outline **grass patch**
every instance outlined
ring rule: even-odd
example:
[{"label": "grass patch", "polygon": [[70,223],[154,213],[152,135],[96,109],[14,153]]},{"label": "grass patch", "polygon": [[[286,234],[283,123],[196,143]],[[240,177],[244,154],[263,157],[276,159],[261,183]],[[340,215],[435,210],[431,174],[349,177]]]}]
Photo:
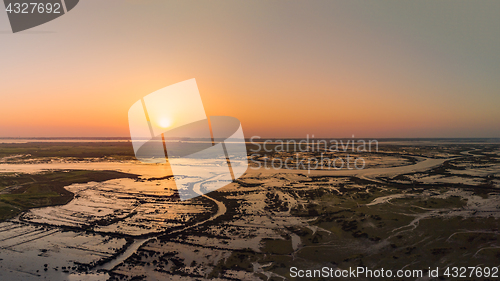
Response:
[{"label": "grass patch", "polygon": [[18,208],[12,205],[0,201],[0,221],[7,219],[18,214],[21,210]]},{"label": "grass patch", "polygon": [[[77,170],[70,171],[59,171],[37,174],[28,174],[4,175],[0,177],[0,182],[6,184],[12,183],[15,187],[6,194],[0,194],[0,220],[4,220],[12,217],[23,211],[33,208],[66,204],[73,199],[73,194],[63,187],[76,183],[99,182],[120,178],[137,178],[137,175],[130,174],[113,171],[99,171]],[[3,190],[8,186],[4,185]]]},{"label": "grass patch", "polygon": [[92,158],[112,157],[118,159],[134,159],[134,153],[131,142],[80,142],[55,142],[53,143],[35,142],[29,143],[12,143],[0,144],[0,157],[4,157],[14,155],[21,155],[30,154],[33,158],[56,157]]}]

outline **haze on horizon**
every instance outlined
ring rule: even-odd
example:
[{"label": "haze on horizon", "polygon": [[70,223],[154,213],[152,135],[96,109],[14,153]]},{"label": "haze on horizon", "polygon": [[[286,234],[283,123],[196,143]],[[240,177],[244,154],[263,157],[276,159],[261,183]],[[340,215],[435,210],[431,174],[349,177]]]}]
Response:
[{"label": "haze on horizon", "polygon": [[131,105],[142,97],[163,87],[195,77],[208,115],[226,115],[236,117],[241,121],[246,137],[255,136],[278,138],[314,135],[318,138],[399,138],[500,137],[500,93],[500,38],[498,34],[500,1],[471,2],[467,1],[412,2],[392,1],[367,2],[359,1],[221,1],[109,0],[105,1],[83,1],[65,16],[30,30],[16,34],[11,33],[6,13],[0,10],[0,73],[0,137],[123,137],[129,135],[127,113]]}]

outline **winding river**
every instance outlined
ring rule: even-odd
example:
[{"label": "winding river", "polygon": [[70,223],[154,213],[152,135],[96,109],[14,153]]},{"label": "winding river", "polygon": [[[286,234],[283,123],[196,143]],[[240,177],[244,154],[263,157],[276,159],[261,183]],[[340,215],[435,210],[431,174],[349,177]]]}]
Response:
[{"label": "winding river", "polygon": [[[167,168],[162,165],[141,164],[137,162],[129,161],[131,162],[99,162],[81,163],[62,162],[30,164],[0,164],[0,173],[33,173],[48,170],[112,170],[142,175],[144,177],[157,177],[164,176]],[[414,164],[405,166],[384,168],[370,168],[359,170],[355,169],[349,170],[298,170],[284,169],[248,168],[246,175],[255,176],[261,175],[268,176],[279,173],[285,173],[306,174],[312,176],[355,176],[375,181],[377,176],[386,175],[392,175],[429,170],[431,168],[436,167],[453,158],[442,159],[420,158],[424,160]],[[196,182],[194,182],[192,187],[194,192],[214,202],[217,208],[213,215],[207,219],[194,224],[171,232],[170,234],[179,233],[191,228],[196,227],[213,220],[226,213],[227,209],[223,202],[217,200],[203,193],[201,190],[203,183],[209,182],[218,179],[222,175],[216,175],[211,178]],[[125,251],[109,262],[95,268],[94,271],[103,270],[110,270],[117,266],[131,256],[144,244],[155,239],[164,234],[159,234],[151,238],[141,239],[136,239]],[[468,156],[467,151],[463,154]]]}]

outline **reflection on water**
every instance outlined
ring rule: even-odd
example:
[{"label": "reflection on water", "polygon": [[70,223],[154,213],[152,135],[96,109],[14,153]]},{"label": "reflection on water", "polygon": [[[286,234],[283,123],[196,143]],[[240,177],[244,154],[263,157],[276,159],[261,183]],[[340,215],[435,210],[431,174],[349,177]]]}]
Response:
[{"label": "reflection on water", "polygon": [[[130,277],[151,274],[150,279],[192,275],[201,278],[228,265],[219,275],[226,278],[251,280],[255,277],[250,271],[230,269],[234,261],[234,254],[252,253],[247,258],[256,258],[267,251],[283,252],[287,258],[296,256],[306,261],[320,255],[323,249],[340,253],[369,249],[361,244],[373,245],[367,257],[381,249],[400,232],[430,235],[420,224],[439,219],[440,224],[456,217],[482,219],[498,217],[498,194],[479,195],[457,188],[438,192],[433,189],[416,191],[411,184],[414,180],[427,185],[446,178],[446,184],[461,183],[474,184],[484,182],[490,174],[498,171],[498,167],[490,163],[482,168],[461,161],[455,156],[439,159],[414,156],[420,160],[416,164],[397,167],[369,168],[362,170],[314,170],[310,171],[251,169],[237,182],[192,201],[182,202],[175,196],[177,186],[171,178],[164,178],[168,171],[167,165],[142,164],[134,161],[92,163],[55,161],[51,163],[23,164],[0,164],[0,172],[37,172],[46,170],[67,169],[114,170],[141,175],[139,179],[116,179],[98,183],[75,184],[65,187],[76,195],[67,205],[33,209],[11,221],[0,223],[0,280],[36,280],[43,278],[54,280],[106,280],[110,276],[97,270],[107,270]],[[179,177],[179,181],[192,187],[193,192],[202,193],[210,190],[223,178],[213,175],[207,181],[194,177]],[[252,262],[254,271],[269,276],[280,277],[268,269],[269,259],[264,257],[260,261]],[[353,237],[371,229],[388,229],[389,237],[382,232],[371,240]],[[454,175],[439,174],[432,168],[442,165],[445,161],[456,162],[445,171]],[[477,256],[485,255],[484,244],[473,249]],[[391,187],[389,180],[397,181],[398,185],[408,184],[408,189]],[[337,212],[352,212],[361,214],[335,217]],[[321,221],[319,211],[331,219]],[[310,256],[306,253],[313,248],[319,251]],[[444,234],[458,240],[459,234]],[[479,158],[463,152],[462,157]],[[479,177],[467,182],[464,177]],[[246,263],[238,257],[238,265]],[[87,270],[95,274],[77,273]],[[495,184],[496,178],[491,177],[490,183]],[[397,239],[411,239],[412,235]],[[350,231],[355,224],[359,229]],[[193,163],[185,163],[186,169]],[[348,251],[343,248],[351,246]]]},{"label": "reflection on water", "polygon": [[97,281],[108,280],[110,276],[106,273],[98,273],[86,274],[80,273],[78,274],[71,274],[67,276],[68,280],[71,281]]}]

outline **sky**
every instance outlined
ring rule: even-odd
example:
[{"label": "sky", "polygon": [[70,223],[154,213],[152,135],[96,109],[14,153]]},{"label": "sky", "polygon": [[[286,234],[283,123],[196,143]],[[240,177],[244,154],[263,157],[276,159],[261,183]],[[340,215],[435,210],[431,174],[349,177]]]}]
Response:
[{"label": "sky", "polygon": [[32,29],[13,34],[2,5],[0,13],[0,137],[129,137],[128,110],[134,103],[150,93],[175,83],[195,78],[201,95],[208,116],[224,115],[239,118],[246,137],[278,138],[314,136],[320,138],[399,138],[500,137],[500,70],[499,1],[283,1],[279,0],[251,1],[83,0],[68,14]]}]

